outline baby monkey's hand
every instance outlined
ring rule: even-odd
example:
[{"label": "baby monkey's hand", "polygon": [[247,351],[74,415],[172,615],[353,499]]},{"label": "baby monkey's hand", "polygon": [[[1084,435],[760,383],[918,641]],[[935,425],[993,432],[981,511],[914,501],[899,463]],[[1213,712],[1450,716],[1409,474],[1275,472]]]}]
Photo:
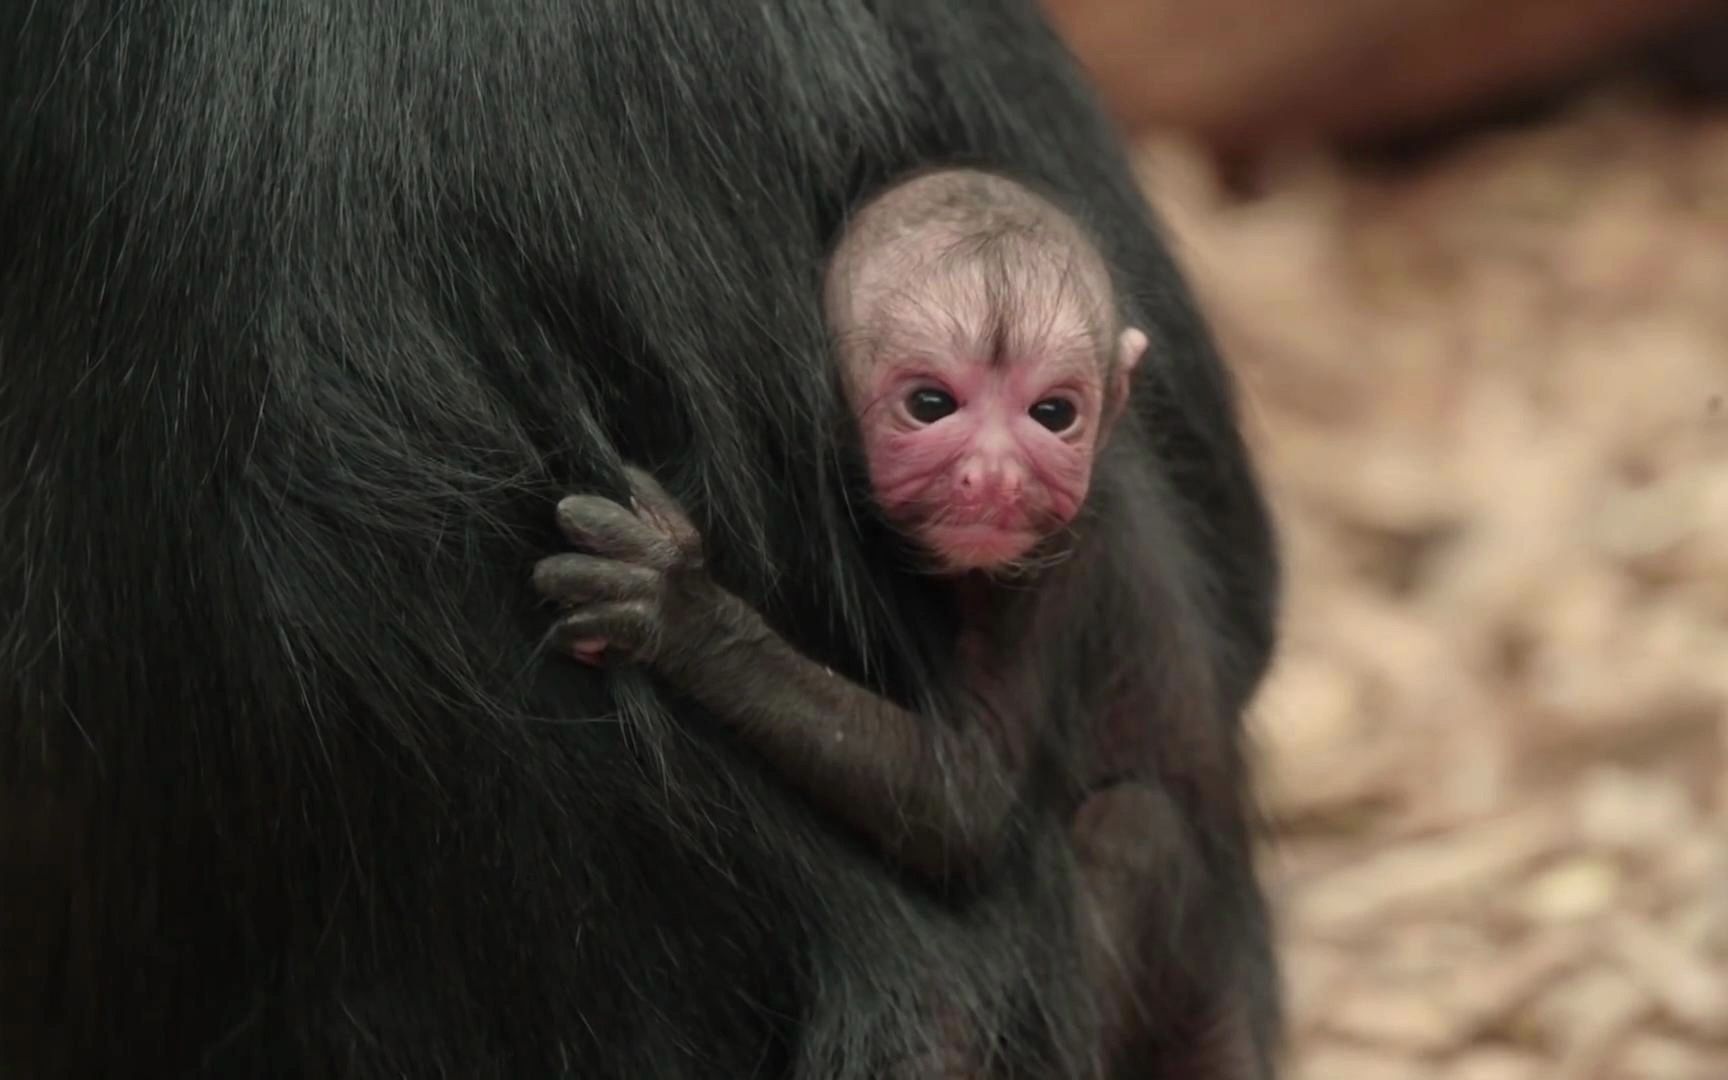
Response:
[{"label": "baby monkey's hand", "polygon": [[556,520],[568,541],[587,552],[551,556],[537,563],[532,580],[537,590],[566,610],[555,631],[560,646],[584,663],[599,664],[608,651],[617,659],[651,664],[671,658],[699,641],[718,595],[705,569],[701,537],[675,500],[648,473],[630,466],[625,470],[631,489],[633,511],[606,497],[590,495],[568,496],[558,503]]}]

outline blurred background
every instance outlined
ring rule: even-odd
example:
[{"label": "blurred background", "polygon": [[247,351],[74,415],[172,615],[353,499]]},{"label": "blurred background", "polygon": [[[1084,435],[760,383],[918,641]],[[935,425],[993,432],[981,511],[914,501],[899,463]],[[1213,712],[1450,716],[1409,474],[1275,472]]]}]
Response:
[{"label": "blurred background", "polygon": [[1044,0],[1134,142],[1138,163],[1242,383],[1246,421],[1282,526],[1290,577],[1282,656],[1252,718],[1277,845],[1266,855],[1291,981],[1295,1080],[1726,1080],[1728,1049],[1728,6],[1694,0]]}]

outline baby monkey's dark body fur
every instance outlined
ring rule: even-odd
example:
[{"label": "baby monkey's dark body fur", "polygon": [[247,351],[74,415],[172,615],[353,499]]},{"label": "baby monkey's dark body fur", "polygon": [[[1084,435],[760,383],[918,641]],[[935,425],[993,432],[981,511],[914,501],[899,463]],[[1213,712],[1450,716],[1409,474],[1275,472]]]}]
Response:
[{"label": "baby monkey's dark body fur", "polygon": [[[1038,678],[1039,635],[1071,633],[1086,614],[1071,605],[1076,582],[1060,563],[1100,558],[1089,534],[1110,520],[1050,521],[1032,549],[974,569],[953,571],[947,551],[908,552],[937,568],[957,613],[956,679],[941,715],[920,715],[808,658],[705,571],[701,538],[675,500],[648,474],[632,467],[630,509],[598,496],[571,496],[558,507],[560,529],[585,552],[549,557],[535,571],[538,590],[567,609],[557,633],[579,660],[641,661],[699,703],[808,798],[864,836],[888,861],[954,901],[984,887],[1006,848],[1015,811],[1032,804],[1065,820],[1076,869],[1079,964],[1095,1013],[1099,1059],[1115,1062],[1149,1024],[1144,948],[1185,855],[1167,845],[1178,833],[1149,730],[1158,688],[1143,664],[1120,657],[1097,702],[1096,729],[1073,739],[1058,790],[1038,792],[1032,782],[1045,715]],[[835,256],[852,270],[842,278],[831,268],[828,307],[857,429],[888,429],[891,438],[863,439],[862,455],[872,482],[899,474],[919,438],[946,437],[927,472],[939,481],[990,454],[1035,485],[1046,453],[1078,454],[1090,473],[1148,339],[1117,317],[1113,285],[1084,232],[1049,202],[1003,177],[966,170],[921,170],[870,201]],[[1194,1039],[1188,1075],[1208,1080],[1253,1080],[1263,1067],[1244,1024],[1247,1006],[1227,998],[1212,1005],[1211,1030]],[[950,1020],[946,1045],[897,1069],[895,1076],[981,1078],[990,1075],[974,1036]],[[1032,387],[1006,403],[1007,426],[979,417],[992,404],[992,377]],[[1060,424],[1032,424],[1022,412],[1050,401],[1075,402]],[[947,401],[921,421],[899,399],[933,392]],[[852,324],[909,317],[929,323],[926,334]],[[1078,340],[1086,363],[1064,365],[1057,353]],[[1196,759],[1184,766],[1199,772],[1222,764]],[[1000,516],[998,506],[981,505],[984,521]],[[874,289],[885,295],[861,300],[853,292]]]},{"label": "baby monkey's dark body fur", "polygon": [[[923,718],[799,653],[758,614],[706,574],[700,538],[674,500],[647,473],[630,469],[634,513],[602,497],[573,496],[560,503],[558,517],[567,536],[593,554],[553,555],[536,569],[537,586],[549,597],[576,610],[560,622],[562,640],[604,639],[614,658],[646,662],[773,764],[804,795],[863,834],[896,865],[953,897],[979,886],[1006,847],[1013,811],[1028,794],[1039,696],[1036,685],[1013,676],[1030,649],[1023,636],[1046,626],[1061,632],[1065,614],[1038,591],[1017,596],[996,585],[972,581],[955,586],[972,592],[958,641],[966,704],[950,718]],[[1079,740],[1080,770],[1059,800],[1076,859],[1081,971],[1096,1013],[1101,1059],[1114,1060],[1132,1045],[1141,1010],[1159,1005],[1142,999],[1141,950],[1186,854],[1167,847],[1182,831],[1157,780],[1150,741],[1135,730],[1146,721],[1147,687],[1116,685],[1105,699],[1102,730]],[[1190,1076],[1207,1080],[1252,1080],[1262,1074],[1236,1001],[1220,1000],[1192,1052]],[[991,1075],[972,1034],[951,1021],[942,1024],[946,1044],[895,1069],[895,1077],[983,1078]]]}]

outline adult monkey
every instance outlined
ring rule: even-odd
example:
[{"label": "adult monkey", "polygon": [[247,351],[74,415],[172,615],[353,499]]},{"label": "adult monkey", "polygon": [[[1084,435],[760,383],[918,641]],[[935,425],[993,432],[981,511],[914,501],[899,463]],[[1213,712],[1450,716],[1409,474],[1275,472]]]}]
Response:
[{"label": "adult monkey", "polygon": [[[1030,3],[936,6],[917,0],[773,0],[755,5],[441,0],[404,12],[379,0],[254,6],[97,1],[0,9],[0,742],[0,1057],[9,1075],[865,1077],[929,1045],[935,993],[991,1034],[1000,1075],[1082,1075],[1086,1025],[1064,991],[1060,857],[1034,819],[1000,888],[959,906],[894,881],[658,685],[542,664],[528,565],[558,545],[545,510],[570,489],[622,493],[621,460],[653,463],[702,527],[714,572],[810,653],[887,692],[913,698],[942,661],[941,624],[922,587],[857,537],[820,448],[835,405],[815,282],[822,251],[850,199],[921,160],[975,158],[1033,178],[1091,211],[1162,358],[1137,383],[1125,480],[1170,509],[1171,620],[1203,647],[1190,735],[1235,757],[1236,722],[1271,650],[1272,543],[1219,368],[1108,129]],[[1265,926],[1238,813],[1196,822],[1190,899],[1169,918],[1179,960],[1247,1009],[1253,1054],[1267,1055],[1276,1021]],[[1213,1003],[1174,1000],[1131,1075],[1182,1076],[1183,1026]]]}]

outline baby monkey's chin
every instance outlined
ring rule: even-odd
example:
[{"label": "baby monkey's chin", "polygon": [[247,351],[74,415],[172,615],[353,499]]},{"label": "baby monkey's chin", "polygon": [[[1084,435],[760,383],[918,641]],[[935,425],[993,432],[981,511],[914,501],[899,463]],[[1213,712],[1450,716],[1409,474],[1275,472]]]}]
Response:
[{"label": "baby monkey's chin", "polygon": [[1031,553],[1043,537],[1034,531],[983,524],[971,525],[941,524],[927,526],[921,532],[920,540],[945,572],[958,574],[976,571],[991,571],[1011,566]]}]

